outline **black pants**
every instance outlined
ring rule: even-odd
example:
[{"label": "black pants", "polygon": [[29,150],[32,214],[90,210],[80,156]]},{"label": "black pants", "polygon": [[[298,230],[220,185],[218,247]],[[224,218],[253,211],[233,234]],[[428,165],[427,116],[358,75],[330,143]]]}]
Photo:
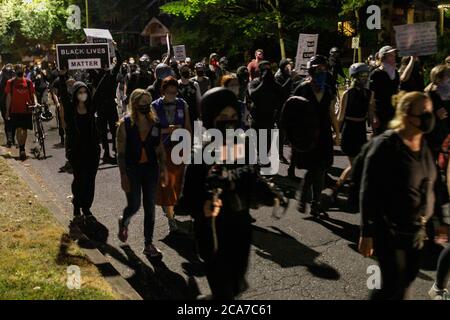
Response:
[{"label": "black pants", "polygon": [[448,246],[441,254],[438,261],[437,275],[436,284],[439,289],[443,289],[447,288],[448,285],[450,280],[450,246]]},{"label": "black pants", "polygon": [[312,206],[316,207],[320,205],[320,196],[322,191],[324,190],[326,169],[321,168],[311,168],[313,169],[308,169],[300,185],[300,193],[301,195],[300,202],[308,202],[312,198]]},{"label": "black pants", "polygon": [[241,293],[247,289],[247,283],[245,277],[248,266],[251,240],[251,226],[250,217],[248,212],[241,212],[239,213],[225,214],[216,218],[216,227],[218,243],[218,250],[214,254],[213,245],[213,235],[211,225],[211,219],[195,219],[195,231],[200,257],[204,260],[206,269],[206,274],[214,299],[219,300],[232,300]]},{"label": "black pants", "polygon": [[100,131],[102,147],[105,155],[110,155],[108,136],[109,132],[112,136],[112,140],[113,150],[116,154],[116,137],[117,123],[119,119],[118,116],[117,109],[115,105],[109,105],[101,108],[98,113],[98,126]]},{"label": "black pants", "polygon": [[5,134],[7,141],[7,142],[12,144],[14,142],[15,132],[15,127],[12,125],[11,120],[7,120],[6,117],[6,106],[2,106],[1,109],[1,114],[4,121],[4,126]]},{"label": "black pants", "polygon": [[94,153],[84,153],[82,158],[71,159],[70,164],[72,165],[74,178],[72,184],[73,204],[75,208],[90,209],[94,200],[95,190],[95,181],[99,163],[99,152]]},{"label": "black pants", "polygon": [[410,288],[418,273],[420,268],[422,250],[411,248],[404,248],[400,249],[395,247],[392,238],[384,231],[378,232],[374,239],[374,247],[375,253],[378,258],[379,265],[381,272],[381,289],[373,291],[371,298],[373,300],[403,300],[408,298]]}]

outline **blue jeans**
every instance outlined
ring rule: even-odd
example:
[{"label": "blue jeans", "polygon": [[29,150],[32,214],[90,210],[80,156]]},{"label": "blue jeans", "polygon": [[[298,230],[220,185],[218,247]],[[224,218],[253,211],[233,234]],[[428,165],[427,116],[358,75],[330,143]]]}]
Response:
[{"label": "blue jeans", "polygon": [[130,192],[126,194],[128,204],[123,213],[123,223],[126,228],[129,224],[131,219],[137,212],[140,208],[141,202],[141,192],[142,194],[142,199],[144,210],[144,231],[145,245],[148,245],[152,243],[155,220],[155,199],[159,175],[158,166],[151,166],[147,164],[140,164],[127,168],[127,174],[130,184]]}]

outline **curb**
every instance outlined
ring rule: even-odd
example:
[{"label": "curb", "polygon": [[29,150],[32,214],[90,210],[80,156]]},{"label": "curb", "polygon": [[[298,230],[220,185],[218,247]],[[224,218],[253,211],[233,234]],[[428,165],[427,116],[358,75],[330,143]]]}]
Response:
[{"label": "curb", "polygon": [[[103,278],[111,285],[112,289],[118,293],[122,298],[124,300],[144,300],[136,291],[121,275],[98,249],[90,249],[80,247],[81,250],[96,267],[100,270],[107,270],[108,276],[102,275]],[[31,175],[20,165],[13,159],[5,157],[5,159],[10,168],[28,185],[32,192],[36,194],[41,205],[47,208],[66,232],[69,232],[70,215],[63,209],[57,205],[56,201],[52,200],[46,192],[42,190],[35,178]],[[0,155],[7,155],[8,151],[3,147],[0,146]]]}]

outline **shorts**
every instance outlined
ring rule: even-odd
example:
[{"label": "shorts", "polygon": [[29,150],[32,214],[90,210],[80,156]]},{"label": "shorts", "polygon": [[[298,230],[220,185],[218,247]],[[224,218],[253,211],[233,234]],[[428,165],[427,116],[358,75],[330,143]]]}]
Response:
[{"label": "shorts", "polygon": [[17,114],[10,114],[11,124],[14,129],[19,128],[30,130],[34,129],[33,128],[32,117],[32,113],[19,113]]}]

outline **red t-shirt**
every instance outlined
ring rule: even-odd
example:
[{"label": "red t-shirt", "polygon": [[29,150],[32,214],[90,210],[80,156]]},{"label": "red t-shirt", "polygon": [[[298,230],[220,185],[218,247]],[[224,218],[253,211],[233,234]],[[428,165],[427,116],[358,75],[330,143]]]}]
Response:
[{"label": "red t-shirt", "polygon": [[[11,100],[10,111],[11,114],[22,113],[29,113],[27,105],[32,105],[34,101],[33,100],[33,96],[35,92],[34,86],[32,82],[24,78],[19,79],[15,78],[7,81],[5,91],[5,95],[12,94]],[[11,86],[13,87],[11,91]],[[26,82],[29,81],[29,84]]]},{"label": "red t-shirt", "polygon": [[255,78],[259,77],[259,68],[258,64],[260,64],[255,60],[257,59],[253,59],[248,65],[247,67],[250,75],[250,80],[254,80]]}]

